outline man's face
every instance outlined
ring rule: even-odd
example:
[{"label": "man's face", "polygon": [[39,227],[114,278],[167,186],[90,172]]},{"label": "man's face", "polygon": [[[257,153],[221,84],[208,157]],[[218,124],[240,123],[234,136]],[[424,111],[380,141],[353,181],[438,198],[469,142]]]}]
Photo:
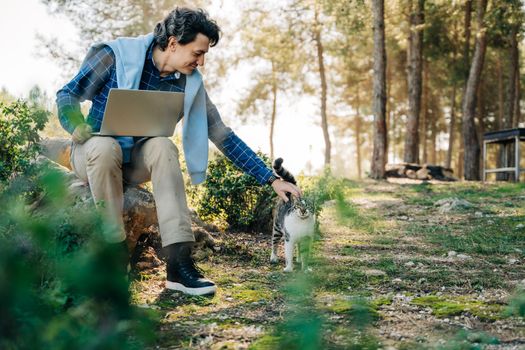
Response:
[{"label": "man's face", "polygon": [[189,75],[193,72],[193,70],[199,66],[204,66],[205,56],[209,49],[209,38],[199,32],[195,38],[195,40],[184,45],[179,44],[174,37],[169,38],[168,48],[170,55],[168,62],[168,68],[174,71],[178,71],[181,73]]}]

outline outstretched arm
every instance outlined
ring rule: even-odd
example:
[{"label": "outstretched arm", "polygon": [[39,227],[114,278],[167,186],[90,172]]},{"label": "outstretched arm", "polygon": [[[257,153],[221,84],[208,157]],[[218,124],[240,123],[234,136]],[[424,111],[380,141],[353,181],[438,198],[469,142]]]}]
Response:
[{"label": "outstretched arm", "polygon": [[[272,177],[273,173],[249,146],[242,140],[228,127],[223,122],[217,109],[206,94],[207,111],[208,119],[208,131],[210,140],[218,147],[220,151],[238,167],[246,173],[253,176],[261,185],[268,184]],[[301,196],[301,192],[298,187],[280,179],[271,182],[272,187],[280,198],[287,202],[288,200],[286,193],[291,193],[296,196]]]}]

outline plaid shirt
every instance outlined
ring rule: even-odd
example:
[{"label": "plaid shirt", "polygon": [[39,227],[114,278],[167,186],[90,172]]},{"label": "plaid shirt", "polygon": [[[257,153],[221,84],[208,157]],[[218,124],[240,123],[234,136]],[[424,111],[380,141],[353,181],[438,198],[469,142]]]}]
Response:
[{"label": "plaid shirt", "polygon": [[[110,89],[118,87],[116,78],[115,57],[111,49],[107,46],[103,46],[97,53],[83,63],[77,75],[57,93],[58,118],[61,124],[71,135],[77,125],[86,122],[96,131],[100,130],[106,104]],[[217,109],[206,93],[206,102],[208,125],[208,134],[210,139],[219,149],[226,156],[238,167],[248,174],[254,176],[260,184],[265,184],[273,173],[256,154],[228,127],[222,121]],[[153,63],[153,43],[147,51],[139,88],[141,90],[157,90],[177,92],[185,92],[186,76],[177,72],[161,78],[160,73]],[[86,100],[92,101],[92,106],[85,121],[80,109],[80,103]],[[135,142],[140,138],[135,138]]]}]

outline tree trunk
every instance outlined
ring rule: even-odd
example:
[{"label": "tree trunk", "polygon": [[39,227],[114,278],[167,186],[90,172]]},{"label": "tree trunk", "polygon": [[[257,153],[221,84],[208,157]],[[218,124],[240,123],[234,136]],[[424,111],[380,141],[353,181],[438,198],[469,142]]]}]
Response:
[{"label": "tree trunk", "polygon": [[486,38],[485,27],[483,21],[485,12],[487,5],[487,0],[480,0],[478,4],[478,30],[476,38],[474,54],[466,86],[463,105],[462,132],[464,143],[465,152],[464,157],[464,171],[466,180],[480,180],[480,174],[479,169],[480,161],[480,150],[475,121],[476,97],[476,92],[479,86],[484,61],[486,46]]},{"label": "tree trunk", "polygon": [[371,168],[371,177],[375,179],[381,179],[385,178],[385,168],[387,152],[386,107],[386,59],[385,40],[384,17],[384,0],[373,0],[372,5],[373,16],[374,48],[374,55],[373,99],[374,127],[374,139],[373,154]]},{"label": "tree trunk", "polygon": [[503,72],[502,64],[501,55],[498,55],[496,69],[497,67],[498,83],[498,114],[496,120],[496,130],[501,130],[503,126],[504,114],[505,107],[504,96]]},{"label": "tree trunk", "polygon": [[423,60],[423,64],[422,68],[423,72],[422,91],[421,114],[422,118],[421,122],[420,137],[422,148],[422,163],[425,164],[428,162],[428,132],[429,120],[428,122],[429,114],[429,107],[428,78],[428,66]]},{"label": "tree trunk", "polygon": [[412,0],[410,2],[410,31],[407,60],[408,60],[408,100],[409,107],[405,140],[404,161],[410,163],[418,163],[419,159],[419,151],[418,147],[419,139],[418,131],[421,100],[422,80],[422,50],[423,32],[422,25],[424,22],[424,0],[416,0],[417,6],[413,10]]},{"label": "tree trunk", "polygon": [[450,168],[452,160],[453,149],[455,138],[455,131],[456,115],[455,111],[456,103],[456,85],[455,82],[452,88],[451,105],[450,115],[449,136],[449,143],[448,147],[446,160],[445,165],[446,168]]},{"label": "tree trunk", "polygon": [[508,72],[507,94],[505,102],[504,129],[512,128],[513,124],[514,111],[516,91],[516,78],[518,70],[518,54],[519,56],[517,39],[518,29],[516,26],[512,26],[512,28],[509,39],[511,44],[509,50],[510,63],[508,68]]},{"label": "tree trunk", "polygon": [[274,158],[274,142],[273,144],[274,136],[274,132],[276,116],[277,98],[277,85],[274,83],[272,87],[272,111],[270,127],[270,133],[269,137],[270,145],[270,158],[273,162]]},{"label": "tree trunk", "polygon": [[[515,111],[516,89],[516,82],[518,67],[518,48],[517,37],[518,29],[516,26],[512,26],[509,38],[510,45],[508,55],[509,55],[508,74],[508,79],[506,89],[506,94],[504,102],[504,112],[501,121],[501,129],[508,129],[512,128]],[[513,151],[512,147],[500,147],[498,163],[503,167],[512,166],[514,162]],[[496,173],[496,180],[503,181],[509,180],[514,175],[507,173]],[[506,158],[510,161],[506,164],[504,164]]]},{"label": "tree trunk", "polygon": [[358,179],[362,179],[362,171],[361,148],[361,126],[360,103],[360,99],[359,88],[356,83],[356,104],[355,108],[356,112],[354,120],[355,131],[356,153],[357,169],[357,173]]},{"label": "tree trunk", "polygon": [[[390,131],[393,123],[392,116],[392,105],[390,97],[391,95],[391,80],[392,76],[391,69],[391,65],[386,64],[386,57],[385,59],[385,83],[386,87],[385,106],[385,114],[386,136],[385,163],[385,167],[388,162],[389,156],[389,149],[391,146],[392,139],[390,135]],[[386,45],[385,47],[385,58],[386,56]]]},{"label": "tree trunk", "polygon": [[[463,108],[467,82],[469,74],[470,56],[471,23],[472,4],[472,0],[466,0],[465,4],[464,21],[464,35],[465,39],[464,43],[463,52],[464,73],[463,78],[464,76],[463,96],[461,102],[461,113],[463,113]],[[461,134],[459,138],[459,149],[457,162],[458,176],[461,179],[464,175],[464,159],[465,149],[464,140],[462,136],[463,124],[463,116],[458,120],[460,125],[458,126],[461,131],[457,132]]]},{"label": "tree trunk", "polygon": [[355,123],[355,129],[356,149],[357,171],[358,179],[362,179],[362,169],[361,148],[361,117],[359,113],[359,108],[358,106],[356,110]]},{"label": "tree trunk", "polygon": [[[476,110],[478,130],[478,138],[480,151],[482,149],[483,141],[483,135],[485,131],[485,117],[486,113],[485,108],[486,110],[485,97],[484,93],[485,91],[485,85],[486,83],[482,75],[480,85],[478,89],[477,100],[477,106]],[[480,174],[483,169],[480,161],[480,170],[479,168]]]},{"label": "tree trunk", "polygon": [[431,150],[430,163],[436,165],[437,163],[437,157],[436,153],[437,143],[437,125],[440,115],[441,107],[439,104],[439,98],[432,94],[432,106],[431,104],[432,112],[428,121],[430,125],[430,132]]},{"label": "tree trunk", "polygon": [[[448,133],[449,135],[449,140],[445,164],[446,168],[451,168],[453,150],[454,150],[455,135],[456,113],[456,96],[457,84],[455,78],[453,81],[452,92],[450,100],[450,120]],[[456,67],[457,63],[457,52],[456,47],[454,44],[452,55],[452,67]],[[458,43],[458,36],[457,23],[455,20],[454,25],[454,43]]]},{"label": "tree trunk", "polygon": [[330,137],[328,129],[327,110],[327,87],[325,67],[324,66],[323,47],[321,35],[321,24],[318,18],[318,5],[316,1],[315,7],[314,32],[314,40],[316,44],[319,70],[321,85],[321,125],[322,127],[325,145],[325,161],[324,163],[325,167],[329,167],[331,162],[331,146]]},{"label": "tree trunk", "polygon": [[[521,95],[520,76],[519,69],[519,61],[517,65],[516,80],[516,88],[515,103],[514,112],[513,123],[512,127],[516,129],[519,125],[521,118],[521,109],[520,105]],[[519,58],[519,53],[518,56]]]},{"label": "tree trunk", "polygon": [[463,56],[464,58],[464,72],[465,84],[469,74],[470,52],[471,25],[472,0],[467,0],[465,3],[465,12],[464,21],[465,39]]},{"label": "tree trunk", "polygon": [[[497,58],[497,66],[496,64],[498,79],[498,112],[495,125],[495,130],[499,130],[503,129],[505,114],[504,83],[502,63],[502,58],[500,53]],[[505,156],[503,147],[499,147],[498,151],[498,155],[496,158],[496,164],[497,168],[503,167],[503,161]],[[496,173],[496,180],[498,181],[507,180],[507,174],[503,173]]]}]

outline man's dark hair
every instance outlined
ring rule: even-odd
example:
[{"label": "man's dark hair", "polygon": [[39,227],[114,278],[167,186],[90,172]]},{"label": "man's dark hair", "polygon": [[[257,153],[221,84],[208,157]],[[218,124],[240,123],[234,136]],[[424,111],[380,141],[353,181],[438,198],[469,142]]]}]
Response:
[{"label": "man's dark hair", "polygon": [[215,46],[219,41],[220,29],[214,20],[210,19],[208,14],[203,9],[193,9],[177,7],[162,21],[155,26],[154,33],[155,41],[163,51],[167,48],[169,37],[174,36],[181,45],[187,44],[195,40],[196,36],[200,33],[209,38],[211,47]]}]

